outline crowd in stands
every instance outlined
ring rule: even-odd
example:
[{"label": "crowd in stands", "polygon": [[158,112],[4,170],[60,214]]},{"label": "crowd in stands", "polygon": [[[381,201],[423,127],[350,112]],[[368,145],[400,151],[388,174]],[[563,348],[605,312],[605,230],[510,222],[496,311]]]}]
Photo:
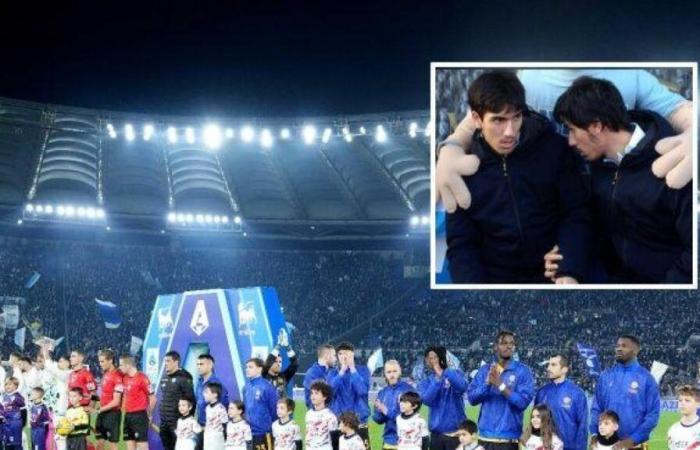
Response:
[{"label": "crowd in stands", "polygon": [[[143,337],[157,295],[209,288],[272,286],[276,288],[287,320],[295,327],[291,336],[302,360],[301,373],[314,361],[317,344],[342,339],[356,341],[361,361],[380,345],[384,350],[384,359],[397,358],[408,376],[428,343],[444,345],[460,360],[463,370],[468,373],[478,368],[482,360],[491,361],[493,332],[501,328],[513,329],[519,337],[518,357],[532,367],[541,383],[545,375],[543,363],[554,351],[568,351],[574,362],[574,376],[585,386],[592,387],[584,362],[576,357],[575,344],[580,341],[598,350],[602,369],[613,364],[615,338],[622,332],[635,333],[642,341],[641,363],[649,368],[654,359],[671,366],[661,388],[664,393],[679,382],[694,378],[700,354],[700,343],[690,337],[700,334],[699,295],[691,291],[502,291],[432,292],[424,287],[428,280],[403,277],[403,262],[417,263],[415,255],[422,252],[312,251],[236,250],[82,243],[59,240],[18,239],[6,237],[0,239],[0,295],[25,297],[27,304],[20,306],[21,326],[28,325],[37,333],[54,338],[65,336],[64,353],[70,348],[84,348],[92,365],[96,365],[96,352],[101,348],[113,348],[117,353],[128,352],[131,336]],[[121,310],[122,325],[116,329],[106,329],[95,306],[94,298],[115,302]],[[1,352],[3,359],[16,348],[10,329],[4,336]],[[42,277],[30,290],[25,287],[26,279],[36,270]],[[25,349],[31,353],[36,351],[28,335]]]}]

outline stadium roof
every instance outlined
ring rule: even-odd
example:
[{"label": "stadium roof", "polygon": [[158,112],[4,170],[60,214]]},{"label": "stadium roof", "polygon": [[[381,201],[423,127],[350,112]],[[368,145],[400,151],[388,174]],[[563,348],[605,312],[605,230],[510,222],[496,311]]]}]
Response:
[{"label": "stadium roof", "polygon": [[112,226],[152,229],[164,228],[169,214],[207,214],[241,218],[247,226],[266,234],[300,236],[308,229],[328,236],[349,234],[367,235],[404,233],[410,218],[429,211],[429,115],[427,111],[409,111],[337,117],[295,118],[220,118],[209,120],[200,117],[156,116],[77,108],[0,98],[0,209],[4,222],[16,221],[28,205],[72,205],[103,210]]}]

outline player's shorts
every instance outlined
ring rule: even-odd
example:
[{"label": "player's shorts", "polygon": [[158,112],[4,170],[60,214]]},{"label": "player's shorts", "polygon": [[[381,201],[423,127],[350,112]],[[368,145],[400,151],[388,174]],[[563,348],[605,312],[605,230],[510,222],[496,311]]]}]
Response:
[{"label": "player's shorts", "polygon": [[270,433],[265,433],[267,434],[261,435],[253,436],[252,442],[253,450],[273,450],[272,437]]},{"label": "player's shorts", "polygon": [[126,413],[124,417],[123,432],[123,438],[125,441],[148,442],[148,435],[149,419],[146,411],[139,411],[137,412]]},{"label": "player's shorts", "polygon": [[95,437],[99,440],[106,440],[113,443],[118,443],[120,439],[121,417],[121,410],[113,409],[98,414],[95,423]]}]

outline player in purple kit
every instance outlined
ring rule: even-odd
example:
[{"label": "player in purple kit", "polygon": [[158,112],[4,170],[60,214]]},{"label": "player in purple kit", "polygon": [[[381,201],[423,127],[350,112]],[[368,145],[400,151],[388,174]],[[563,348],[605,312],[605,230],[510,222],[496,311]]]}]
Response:
[{"label": "player in purple kit", "polygon": [[22,419],[22,411],[25,407],[25,402],[23,397],[18,391],[19,383],[18,379],[14,377],[8,377],[5,382],[5,393],[2,397],[2,404],[4,408],[5,426],[3,441],[5,445],[5,450],[20,450],[22,447],[22,430],[23,426]]},{"label": "player in purple kit", "polygon": [[32,450],[46,450],[46,439],[51,419],[49,411],[43,400],[44,396],[44,389],[40,387],[34,387],[31,392],[31,400],[32,402],[29,413],[31,430]]}]

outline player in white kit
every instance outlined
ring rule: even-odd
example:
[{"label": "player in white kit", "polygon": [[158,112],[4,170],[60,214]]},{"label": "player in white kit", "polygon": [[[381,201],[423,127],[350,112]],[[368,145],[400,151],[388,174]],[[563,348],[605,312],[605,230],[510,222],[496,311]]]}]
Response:
[{"label": "player in white kit", "polygon": [[549,407],[543,404],[535,406],[531,413],[531,418],[529,426],[521,438],[521,444],[525,450],[563,450],[564,445],[561,439],[557,436],[554,422]]},{"label": "player in white kit", "polygon": [[196,446],[197,434],[201,432],[203,428],[199,424],[194,416],[193,405],[192,399],[185,398],[181,398],[178,403],[178,411],[180,414],[175,430],[176,440],[175,450],[194,450]]},{"label": "player in white kit", "polygon": [[243,416],[245,412],[245,406],[243,402],[238,400],[229,403],[228,411],[228,415],[230,419],[226,426],[226,435],[225,448],[228,450],[252,450],[253,444],[252,432],[250,426]]},{"label": "player in white kit", "polygon": [[689,385],[685,385],[677,388],[677,393],[678,405],[681,416],[680,421],[673,424],[668,431],[668,446],[669,450],[693,450],[700,449],[700,418],[698,415],[698,408],[700,408],[700,388]]},{"label": "player in white kit", "polygon": [[302,450],[302,441],[300,428],[296,422],[291,418],[295,408],[295,402],[289,398],[282,398],[278,400],[276,409],[278,418],[272,425],[272,430],[274,450]]},{"label": "player in white kit", "polygon": [[336,417],[327,405],[330,400],[332,391],[330,386],[323,381],[318,380],[312,383],[310,389],[310,401],[313,407],[307,411],[305,419],[306,427],[306,449],[311,450],[332,450],[331,435],[331,431],[338,430],[338,422]]},{"label": "player in white kit", "polygon": [[398,450],[427,450],[429,447],[429,432],[428,427],[425,421],[420,415],[419,411],[422,404],[419,394],[410,391],[400,395],[400,410],[401,414],[396,418],[398,439],[397,446]]}]

